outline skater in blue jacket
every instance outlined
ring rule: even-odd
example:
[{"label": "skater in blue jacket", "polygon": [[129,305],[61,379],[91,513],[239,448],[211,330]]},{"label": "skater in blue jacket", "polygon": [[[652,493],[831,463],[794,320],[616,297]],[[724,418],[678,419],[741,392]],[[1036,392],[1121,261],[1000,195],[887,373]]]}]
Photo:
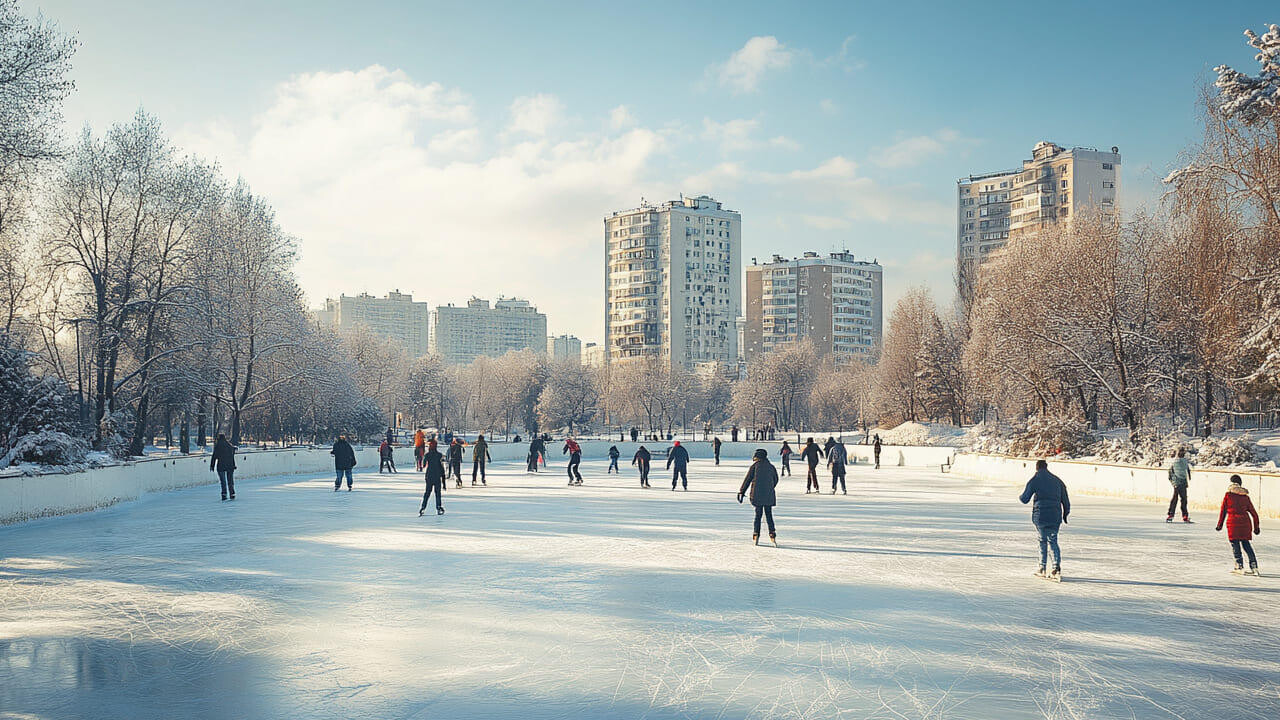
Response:
[{"label": "skater in blue jacket", "polygon": [[[1067,522],[1070,511],[1070,503],[1067,489],[1062,480],[1048,470],[1046,460],[1037,460],[1036,472],[1028,482],[1020,498],[1021,503],[1025,504],[1033,500],[1032,521],[1039,533],[1040,563],[1035,575],[1054,580],[1061,580],[1058,534],[1061,523]],[[1052,550],[1054,564],[1052,570],[1046,572],[1048,550]]]}]

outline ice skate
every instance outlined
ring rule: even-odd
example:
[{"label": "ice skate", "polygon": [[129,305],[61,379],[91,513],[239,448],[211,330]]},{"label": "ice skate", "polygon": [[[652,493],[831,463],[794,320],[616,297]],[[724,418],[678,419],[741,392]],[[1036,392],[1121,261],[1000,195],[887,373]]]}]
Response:
[{"label": "ice skate", "polygon": [[1244,573],[1244,568],[1242,564],[1237,562],[1234,567],[1231,571],[1232,574],[1243,575]]},{"label": "ice skate", "polygon": [[1194,520],[1193,522],[1188,516],[1183,516],[1182,521],[1183,523],[1190,524],[1194,524]]},{"label": "ice skate", "polygon": [[437,515],[441,515],[445,514],[445,509],[442,507],[438,507],[437,510]]},{"label": "ice skate", "polygon": [[775,533],[770,533],[770,540],[775,548],[779,547],[778,546],[778,545]]},{"label": "ice skate", "polygon": [[456,484],[456,488],[460,488],[459,489],[463,487],[463,482],[459,479]]},{"label": "ice skate", "polygon": [[231,494],[229,499],[233,502],[236,498],[237,497],[233,494]]},{"label": "ice skate", "polygon": [[425,510],[424,509],[420,509],[418,516],[423,518]]},{"label": "ice skate", "polygon": [[759,535],[757,534],[753,534],[752,539],[753,537],[753,544],[758,546],[759,542]]},{"label": "ice skate", "polygon": [[334,490],[335,493],[340,491],[340,486],[336,486]]},{"label": "ice skate", "polygon": [[227,501],[227,497],[226,496],[222,496],[220,500],[224,502]]},{"label": "ice skate", "polygon": [[1166,523],[1170,523],[1170,525],[1173,521],[1174,517],[1172,514],[1168,515],[1166,519]]},{"label": "ice skate", "polygon": [[1244,571],[1244,575],[1256,576],[1260,576],[1260,571],[1256,565],[1251,565],[1248,569]]},{"label": "ice skate", "polygon": [[1039,578],[1043,578],[1047,577],[1046,568],[1042,565],[1035,571],[1034,576]]},{"label": "ice skate", "polygon": [[1048,579],[1055,582],[1061,582],[1062,579],[1060,567],[1055,565],[1052,570],[1047,576],[1047,580]]}]

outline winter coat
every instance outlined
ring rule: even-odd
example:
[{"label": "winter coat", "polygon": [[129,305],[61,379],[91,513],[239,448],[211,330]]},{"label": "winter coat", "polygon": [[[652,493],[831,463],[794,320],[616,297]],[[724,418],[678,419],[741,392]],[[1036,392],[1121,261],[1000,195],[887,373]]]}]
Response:
[{"label": "winter coat", "polygon": [[837,444],[833,439],[829,438],[827,442],[823,446],[823,450],[825,454],[829,455],[833,446]]},{"label": "winter coat", "polygon": [[389,444],[393,443],[394,437],[392,429],[388,429],[385,434],[385,441]]},{"label": "winter coat", "polygon": [[780,456],[786,457],[793,453],[792,449],[788,443],[784,442],[779,452]]},{"label": "winter coat", "polygon": [[1232,484],[1224,496],[1217,526],[1219,530],[1223,527],[1225,521],[1229,540],[1251,540],[1254,532],[1260,532],[1259,517],[1253,505],[1246,488],[1240,485]]},{"label": "winter coat", "polygon": [[442,462],[442,454],[437,450],[430,450],[424,454],[425,474],[425,480],[429,484],[441,483],[445,474]]},{"label": "winter coat", "polygon": [[843,443],[836,443],[831,446],[827,453],[828,465],[846,465],[848,461],[847,450]]},{"label": "winter coat", "polygon": [[882,444],[881,439],[877,436],[876,436],[873,443],[874,452],[878,454],[881,452]]},{"label": "winter coat", "polygon": [[776,495],[775,488],[779,481],[779,477],[776,469],[767,459],[753,461],[740,488],[739,494],[749,493],[749,497],[752,505],[758,507],[772,507],[776,505]]},{"label": "winter coat", "polygon": [[669,450],[666,466],[667,469],[671,469],[673,462],[677,470],[681,470],[686,469],[689,461],[689,456],[687,450],[682,446],[674,446]]},{"label": "winter coat", "polygon": [[425,433],[420,428],[414,432],[413,440],[415,448],[424,448],[426,443]]},{"label": "winter coat", "polygon": [[1170,483],[1175,487],[1184,487],[1188,485],[1189,479],[1189,463],[1185,457],[1179,457],[1174,460],[1168,471],[1168,478]]},{"label": "winter coat", "polygon": [[536,437],[530,441],[529,451],[531,456],[540,456],[545,455],[545,443],[539,438]]},{"label": "winter coat", "polygon": [[461,463],[463,459],[463,447],[461,443],[455,443],[457,444],[450,445],[448,449],[448,459],[450,463]]},{"label": "winter coat", "polygon": [[211,455],[210,470],[227,471],[236,469],[235,456],[235,447],[225,440],[217,441]]},{"label": "winter coat", "polygon": [[574,440],[566,440],[562,450],[562,455],[567,453],[574,457],[580,457],[581,453],[581,448]]},{"label": "winter coat", "polygon": [[822,455],[822,449],[815,443],[807,443],[802,453],[802,458],[806,460],[811,467],[816,467]]},{"label": "winter coat", "polygon": [[647,466],[651,461],[651,453],[645,448],[640,448],[633,457],[632,465],[638,465]]},{"label": "winter coat", "polygon": [[354,451],[351,445],[344,439],[340,439],[334,443],[331,453],[335,459],[335,469],[341,471],[350,470],[356,466],[356,460]]},{"label": "winter coat", "polygon": [[608,455],[610,458],[615,460],[620,457],[620,452],[616,446],[611,446],[608,452]]},{"label": "winter coat", "polygon": [[712,445],[714,453],[719,453],[721,448],[722,442],[718,437],[713,439]]},{"label": "winter coat", "polygon": [[473,461],[482,462],[491,460],[487,447],[488,447],[488,443],[483,438],[479,438],[474,445],[473,450]]},{"label": "winter coat", "polygon": [[385,440],[379,447],[380,460],[388,460],[392,458],[392,448]]},{"label": "winter coat", "polygon": [[1070,514],[1070,502],[1066,486],[1061,479],[1045,469],[1037,471],[1027,484],[1019,500],[1025,505],[1033,499],[1032,522],[1038,526],[1056,526],[1065,521]]}]

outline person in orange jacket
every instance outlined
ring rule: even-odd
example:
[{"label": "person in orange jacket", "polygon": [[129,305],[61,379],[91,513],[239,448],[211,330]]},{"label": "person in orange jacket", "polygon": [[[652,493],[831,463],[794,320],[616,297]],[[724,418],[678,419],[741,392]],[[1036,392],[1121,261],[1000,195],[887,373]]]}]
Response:
[{"label": "person in orange jacket", "polygon": [[416,468],[419,472],[423,471],[424,456],[426,441],[424,431],[419,427],[415,432],[413,437]]}]

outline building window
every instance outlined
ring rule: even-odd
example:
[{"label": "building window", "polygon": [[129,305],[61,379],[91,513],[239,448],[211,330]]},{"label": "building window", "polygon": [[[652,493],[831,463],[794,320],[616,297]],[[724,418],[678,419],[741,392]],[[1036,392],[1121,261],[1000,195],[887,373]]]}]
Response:
[{"label": "building window", "polygon": [[1113,170],[1114,168],[1113,164],[1111,163],[1102,163],[1102,169],[1105,170]]}]

